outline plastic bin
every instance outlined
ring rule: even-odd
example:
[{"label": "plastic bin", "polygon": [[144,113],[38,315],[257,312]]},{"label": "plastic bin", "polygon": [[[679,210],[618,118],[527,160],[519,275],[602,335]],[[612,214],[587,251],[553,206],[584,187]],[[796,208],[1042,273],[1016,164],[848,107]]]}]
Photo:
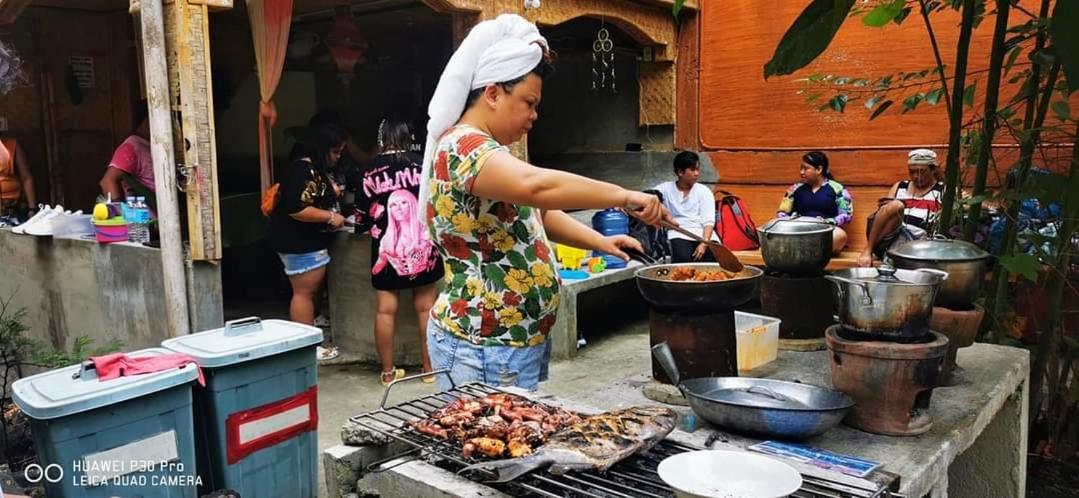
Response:
[{"label": "plastic bin", "polygon": [[[53,370],[18,380],[13,385],[13,400],[30,419],[32,436],[41,468],[38,476],[48,496],[69,498],[150,497],[195,498],[199,478],[196,467],[192,406],[192,381],[197,378],[197,370],[192,366],[101,381],[89,362],[82,365]],[[129,353],[132,358],[168,354],[166,350],[155,348]]]},{"label": "plastic bin", "polygon": [[282,320],[262,320],[253,317],[229,322],[223,328],[165,340],[162,347],[190,355],[198,360],[206,378],[206,387],[195,389],[194,408],[199,415],[195,427],[199,469],[203,478],[203,492],[227,488],[236,491],[245,498],[315,498],[318,492],[317,475],[318,458],[317,431],[318,420],[316,347],[322,342],[322,331],[318,328]]},{"label": "plastic bin", "polygon": [[780,319],[766,316],[735,311],[737,355],[738,368],[740,372],[745,372],[776,360],[778,350]]}]

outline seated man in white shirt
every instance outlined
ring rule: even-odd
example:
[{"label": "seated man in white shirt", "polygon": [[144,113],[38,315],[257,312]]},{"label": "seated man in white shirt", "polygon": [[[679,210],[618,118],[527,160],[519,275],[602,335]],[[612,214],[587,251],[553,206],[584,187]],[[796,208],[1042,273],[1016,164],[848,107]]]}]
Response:
[{"label": "seated man in white shirt", "polygon": [[[654,188],[663,194],[664,205],[678,225],[694,233],[699,233],[703,239],[720,240],[714,235],[715,213],[715,201],[713,191],[697,182],[700,176],[699,155],[690,151],[683,151],[674,158],[674,171],[677,176],[677,180],[662,183]],[[669,229],[668,236],[671,245],[672,263],[681,263],[699,261],[715,262],[714,258],[706,245],[695,241],[684,235]]]}]

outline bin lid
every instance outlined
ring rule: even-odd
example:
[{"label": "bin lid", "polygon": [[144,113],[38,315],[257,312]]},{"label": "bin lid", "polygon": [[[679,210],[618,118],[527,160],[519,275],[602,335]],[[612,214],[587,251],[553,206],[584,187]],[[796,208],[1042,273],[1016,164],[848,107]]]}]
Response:
[{"label": "bin lid", "polygon": [[[41,420],[63,417],[111,405],[187,383],[197,379],[198,373],[193,364],[153,373],[127,376],[101,381],[94,369],[83,370],[83,365],[92,364],[88,361],[78,365],[52,370],[17,380],[13,384],[13,398],[17,406],[31,418]],[[129,357],[135,358],[166,355],[174,352],[161,348],[152,348],[129,353]]]},{"label": "bin lid", "polygon": [[207,368],[221,367],[287,352],[321,343],[324,337],[320,328],[284,320],[262,320],[256,317],[248,318],[226,322],[225,327],[185,336],[168,339],[161,346],[173,351],[187,354],[197,359],[202,367]]}]

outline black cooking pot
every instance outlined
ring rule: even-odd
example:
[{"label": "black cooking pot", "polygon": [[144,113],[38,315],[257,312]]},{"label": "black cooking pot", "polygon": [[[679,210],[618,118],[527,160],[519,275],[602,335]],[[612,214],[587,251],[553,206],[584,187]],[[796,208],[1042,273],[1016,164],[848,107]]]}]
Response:
[{"label": "black cooking pot", "polygon": [[762,270],[756,267],[748,266],[736,277],[729,280],[700,282],[696,281],[674,281],[669,278],[670,272],[679,267],[693,267],[699,270],[718,271],[722,268],[716,263],[681,263],[659,265],[644,267],[636,271],[635,275],[638,288],[643,298],[652,306],[657,309],[670,312],[714,313],[735,308],[751,300],[757,293]]}]

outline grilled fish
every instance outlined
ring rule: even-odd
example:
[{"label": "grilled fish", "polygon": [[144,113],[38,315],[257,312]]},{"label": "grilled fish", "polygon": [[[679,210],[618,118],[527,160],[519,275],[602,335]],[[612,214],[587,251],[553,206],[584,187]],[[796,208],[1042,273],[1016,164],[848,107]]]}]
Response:
[{"label": "grilled fish", "polygon": [[586,417],[580,421],[553,434],[546,444],[542,445],[532,454],[519,458],[479,463],[464,468],[459,472],[484,471],[496,476],[488,482],[504,482],[512,480],[530,471],[547,466],[552,474],[560,474],[577,470],[592,470],[605,471],[621,460],[635,453],[648,450],[671,432],[676,424],[676,415],[671,409],[660,407],[633,407],[622,410],[602,413]]}]

